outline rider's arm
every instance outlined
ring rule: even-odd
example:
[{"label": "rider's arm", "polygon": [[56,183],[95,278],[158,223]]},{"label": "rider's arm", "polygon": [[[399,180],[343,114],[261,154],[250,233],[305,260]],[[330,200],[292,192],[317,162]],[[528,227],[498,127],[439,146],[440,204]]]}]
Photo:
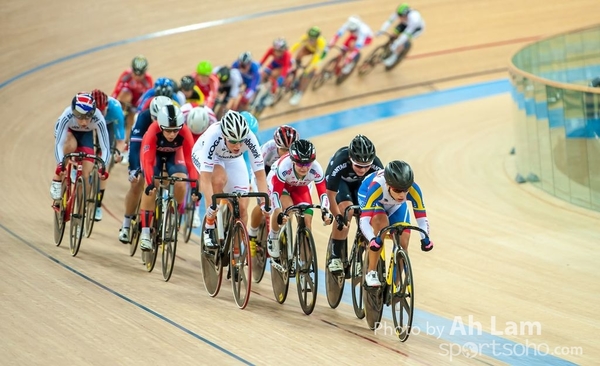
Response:
[{"label": "rider's arm", "polygon": [[68,132],[68,124],[72,117],[70,106],[67,113],[66,109],[56,122],[55,129],[55,157],[57,163],[61,163],[64,156],[64,144],[66,140]]},{"label": "rider's arm", "polygon": [[273,209],[282,208],[282,205],[280,199],[281,196],[285,187],[285,178],[281,176],[279,171],[276,166],[272,169],[277,169],[276,174],[273,175],[272,182],[271,201],[271,205]]},{"label": "rider's arm", "polygon": [[111,153],[110,150],[110,143],[107,126],[104,117],[100,111],[96,108],[95,114],[92,120],[95,124],[96,131],[98,138],[101,150],[101,157],[105,165],[108,166],[108,161]]},{"label": "rider's arm", "polygon": [[144,172],[145,181],[148,186],[153,183],[154,168],[156,161],[157,134],[161,131],[160,130],[156,122],[149,127],[142,140],[141,155],[141,166]]},{"label": "rider's arm", "polygon": [[323,53],[327,44],[325,38],[321,36],[317,39],[317,42],[315,48],[315,52],[314,52],[310,63],[306,70],[309,72],[315,69],[318,65],[322,58]]},{"label": "rider's arm", "polygon": [[273,49],[271,46],[265,53],[261,59],[260,64],[262,67],[266,61],[269,57],[273,55]]},{"label": "rider's arm", "polygon": [[[414,214],[419,227],[427,233],[429,234],[429,224],[428,219],[426,214],[426,210],[424,205],[422,193],[420,187],[415,183],[410,187],[408,192],[407,199],[412,202]],[[421,239],[425,239],[425,235],[423,233],[419,232]]]},{"label": "rider's arm", "polygon": [[[202,193],[205,198],[205,204],[207,208],[212,204],[211,198],[213,194],[212,177],[213,169],[217,159],[215,151],[221,141],[222,137],[216,137],[213,128],[209,128],[196,143],[194,146],[192,156],[192,161],[196,169],[200,175],[200,188]],[[220,127],[218,132],[220,135]]]},{"label": "rider's arm", "polygon": [[333,215],[337,215],[341,214],[341,213],[337,204],[336,197],[338,192],[340,179],[340,173],[342,169],[336,162],[336,154],[331,160],[327,167],[325,174],[326,180],[326,189],[330,204],[330,210]]},{"label": "rider's arm", "polygon": [[132,128],[130,137],[129,156],[129,172],[141,168],[140,161],[140,151],[143,137],[148,128],[149,124],[151,124],[151,119],[150,112],[151,111],[147,110],[137,115],[137,118]]},{"label": "rider's arm", "polygon": [[283,65],[282,64],[280,76],[284,78],[286,77],[290,67],[292,55],[290,51],[285,51],[282,57],[282,61]]},{"label": "rider's arm", "polygon": [[212,108],[219,93],[219,81],[216,75],[212,74],[209,77],[209,83],[210,91],[208,96],[206,96],[206,101],[207,99],[206,105],[207,105]]},{"label": "rider's arm", "polygon": [[247,84],[246,92],[251,91],[255,92],[257,89],[260,82],[261,77],[259,69],[259,65],[254,62],[253,61],[250,67],[250,71],[253,76],[251,81],[248,86]]},{"label": "rider's arm", "polygon": [[383,188],[379,184],[375,183],[369,187],[366,195],[364,207],[361,207],[361,215],[359,223],[360,228],[364,236],[369,240],[370,240],[376,236],[373,229],[371,225],[371,220],[376,214],[385,213],[385,211],[381,205],[380,206],[379,201],[383,196]]},{"label": "rider's arm", "polygon": [[396,12],[394,12],[382,25],[380,29],[380,32],[385,32],[389,27],[392,23],[398,19],[398,16]]},{"label": "rider's arm", "polygon": [[231,86],[229,94],[230,99],[234,99],[238,97],[240,93],[240,86],[243,84],[243,80],[240,71],[237,69],[231,69]]},{"label": "rider's arm", "polygon": [[115,137],[117,141],[123,141],[125,138],[125,120],[123,111],[120,104],[117,100],[113,98],[109,98],[108,106],[107,119],[109,113],[113,120],[113,124],[116,124]]},{"label": "rider's arm", "polygon": [[128,81],[131,80],[131,75],[129,70],[125,70],[119,77],[116,83],[115,87],[111,96],[115,98],[117,98],[121,91],[126,88]]},{"label": "rider's arm", "polygon": [[194,145],[194,139],[192,134],[189,128],[185,124],[181,129],[180,133],[184,139],[182,147],[185,160],[185,164],[189,174],[189,178],[195,181],[190,183],[191,187],[194,188],[197,186],[196,182],[198,179],[198,173],[192,161],[192,153]]}]

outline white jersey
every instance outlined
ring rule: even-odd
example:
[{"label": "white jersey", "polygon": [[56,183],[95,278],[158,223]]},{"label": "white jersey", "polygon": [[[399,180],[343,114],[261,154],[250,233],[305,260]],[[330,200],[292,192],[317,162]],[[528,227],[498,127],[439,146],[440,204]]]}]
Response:
[{"label": "white jersey", "polygon": [[[407,16],[406,22],[404,23],[406,27],[398,39],[398,44],[403,44],[410,38],[416,38],[419,34],[423,32],[425,28],[425,23],[421,15],[417,10],[411,9]],[[390,25],[395,21],[400,20],[400,17],[395,11],[386,22],[382,26],[380,30],[381,32],[385,32]]]},{"label": "white jersey", "polygon": [[280,157],[278,154],[278,148],[274,140],[275,139],[271,139],[261,146],[262,154],[265,166],[271,167]]},{"label": "white jersey", "polygon": [[[231,98],[237,98],[240,93],[240,89],[243,84],[243,79],[240,70],[236,68],[230,68],[230,76],[229,81],[224,84],[222,82],[218,89],[229,88],[228,96]],[[213,70],[214,75],[219,71],[220,67],[218,67]]]},{"label": "white jersey", "polygon": [[[371,28],[367,24],[360,20],[360,25],[356,35],[355,47],[359,49],[363,47],[365,43],[368,38],[373,38],[374,34]],[[350,22],[346,21],[338,31],[336,37],[338,38],[342,36],[348,29]]]},{"label": "white jersey", "polygon": [[[194,146],[192,156],[192,160],[196,168],[200,172],[212,172],[215,165],[219,164],[224,161],[239,159],[243,162],[243,153],[248,150],[251,162],[251,164],[254,172],[264,169],[264,162],[260,150],[260,146],[256,137],[251,131],[247,137],[243,140],[239,154],[235,154],[227,148],[225,139],[222,134],[221,129],[221,123],[219,122],[210,126],[197,141]],[[247,184],[250,179],[246,179]]]},{"label": "white jersey", "polygon": [[93,117],[85,127],[80,127],[73,115],[71,107],[69,105],[63,112],[55,124],[55,156],[57,163],[63,162],[64,154],[64,145],[69,130],[76,132],[88,132],[92,133],[96,130],[101,150],[101,157],[104,163],[108,165],[108,161],[110,154],[110,145],[106,121],[99,109],[96,109]]}]

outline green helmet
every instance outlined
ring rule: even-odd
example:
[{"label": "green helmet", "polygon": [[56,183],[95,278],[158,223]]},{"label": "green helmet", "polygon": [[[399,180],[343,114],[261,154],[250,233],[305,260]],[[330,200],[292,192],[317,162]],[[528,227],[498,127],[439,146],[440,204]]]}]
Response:
[{"label": "green helmet", "polygon": [[211,75],[212,71],[213,68],[211,63],[208,61],[202,61],[198,64],[197,69],[197,73],[198,75],[207,76]]},{"label": "green helmet", "polygon": [[308,31],[308,37],[311,38],[317,38],[321,35],[321,31],[319,27],[313,26]]},{"label": "green helmet", "polygon": [[409,13],[410,9],[409,5],[406,3],[402,3],[404,4],[399,5],[397,9],[397,14],[400,16],[405,16]]}]

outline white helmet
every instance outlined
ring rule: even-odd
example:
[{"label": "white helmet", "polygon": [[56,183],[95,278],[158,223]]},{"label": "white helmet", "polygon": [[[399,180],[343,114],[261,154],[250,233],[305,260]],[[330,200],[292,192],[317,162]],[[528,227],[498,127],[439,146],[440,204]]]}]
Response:
[{"label": "white helmet", "polygon": [[350,16],[347,21],[348,25],[348,30],[351,32],[355,32],[359,30],[361,24],[361,20],[360,19],[358,16]]},{"label": "white helmet", "polygon": [[197,135],[201,134],[205,132],[209,125],[209,112],[207,107],[194,107],[187,115],[187,124],[193,134]]},{"label": "white helmet", "polygon": [[180,109],[172,104],[164,106],[159,112],[157,118],[159,126],[163,129],[173,129],[182,127],[184,123],[184,117]]},{"label": "white helmet", "polygon": [[248,124],[244,117],[237,111],[230,110],[221,118],[221,129],[222,133],[226,139],[234,141],[241,141],[245,139],[248,135],[250,131]]},{"label": "white helmet", "polygon": [[153,98],[150,104],[150,112],[151,116],[155,121],[157,118],[158,113],[164,106],[168,105],[172,105],[173,103],[172,99],[164,96],[158,96]]}]

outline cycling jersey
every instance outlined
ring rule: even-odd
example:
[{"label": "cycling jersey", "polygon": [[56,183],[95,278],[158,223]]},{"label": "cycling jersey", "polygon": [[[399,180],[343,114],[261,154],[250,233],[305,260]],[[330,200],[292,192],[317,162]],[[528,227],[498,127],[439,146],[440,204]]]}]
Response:
[{"label": "cycling jersey", "polygon": [[137,106],[140,97],[149,89],[153,87],[153,81],[151,76],[146,72],[141,82],[134,79],[133,73],[132,69],[127,69],[120,75],[112,94],[112,97],[117,98],[119,94],[123,91],[129,91],[132,93],[132,97],[131,106]]},{"label": "cycling jersey", "polygon": [[[155,95],[156,91],[155,88],[151,88],[144,93],[140,99],[138,105],[137,104],[138,109],[138,113],[148,108],[151,101]],[[177,105],[183,104],[176,92],[173,92],[171,96],[172,100],[178,103]],[[184,100],[183,103],[185,102]]]},{"label": "cycling jersey", "polygon": [[378,170],[383,169],[383,165],[378,157],[375,157],[371,166],[367,172],[362,176],[358,176],[355,172],[352,166],[352,162],[350,161],[348,147],[341,147],[334,155],[331,159],[326,170],[327,189],[333,191],[337,191],[342,180],[357,189],[366,176]]},{"label": "cycling jersey", "polygon": [[205,97],[203,93],[197,85],[194,85],[193,88],[192,95],[188,98],[185,99],[185,103],[196,103],[200,105],[204,105],[205,101]]},{"label": "cycling jersey", "polygon": [[[415,38],[425,29],[425,23],[420,13],[416,10],[410,10],[407,16],[407,20],[405,22],[401,22],[396,29],[396,34],[401,34],[397,42],[400,44],[404,44],[408,39]],[[395,11],[389,18],[382,26],[380,30],[381,32],[385,32],[390,25],[394,22],[401,19],[399,15]]]},{"label": "cycling jersey", "polygon": [[[373,32],[369,26],[365,23],[361,22],[358,30],[354,33],[350,33],[349,39],[355,41],[354,48],[360,49],[368,43],[370,43],[366,40],[369,40],[374,36]],[[337,32],[333,39],[330,43],[330,45],[334,45],[341,36],[348,30],[350,22],[346,21],[342,26]],[[348,43],[348,40],[345,42]]]},{"label": "cycling jersey", "polygon": [[[243,81],[241,73],[238,69],[230,69],[230,76],[228,81],[224,83],[220,83],[218,91],[219,95],[223,94],[223,103],[225,103],[231,98],[237,98],[240,93],[240,89],[243,84]],[[214,72],[216,73],[219,71],[220,67],[217,67]]]},{"label": "cycling jersey", "polygon": [[219,81],[216,75],[212,74],[209,77],[209,82],[205,84],[201,83],[199,75],[196,73],[192,73],[195,80],[195,83],[203,94],[205,98],[205,105],[213,109],[218,92],[219,86]]},{"label": "cycling jersey", "polygon": [[265,162],[265,170],[267,174],[271,170],[272,166],[280,157],[278,154],[278,148],[273,138],[264,144],[261,148],[264,162]]},{"label": "cycling jersey", "polygon": [[327,42],[323,36],[319,36],[316,41],[314,45],[311,44],[308,35],[304,34],[301,38],[299,42],[295,43],[290,49],[290,51],[293,55],[299,48],[303,47],[309,52],[313,54],[311,61],[308,66],[311,67],[315,67],[320,61],[324,50],[327,44]]},{"label": "cycling jersey", "polygon": [[108,97],[108,102],[106,110],[106,114],[104,117],[107,125],[112,125],[115,132],[115,136],[117,140],[125,140],[125,119],[123,111],[121,105],[119,101],[112,97]]},{"label": "cycling jersey", "polygon": [[276,58],[275,59],[273,46],[272,48],[271,46],[263,56],[260,62],[260,66],[264,65],[266,61],[269,57],[273,58],[270,65],[266,66],[268,70],[281,69],[280,76],[284,78],[287,74],[291,65],[291,61],[292,57],[289,50],[284,51],[280,57]]},{"label": "cycling jersey", "polygon": [[261,79],[260,74],[260,65],[257,61],[252,61],[249,68],[247,72],[243,72],[240,66],[239,61],[235,61],[232,65],[232,69],[239,69],[241,76],[246,87],[245,89],[244,96],[249,102],[252,98],[257,89]]}]

